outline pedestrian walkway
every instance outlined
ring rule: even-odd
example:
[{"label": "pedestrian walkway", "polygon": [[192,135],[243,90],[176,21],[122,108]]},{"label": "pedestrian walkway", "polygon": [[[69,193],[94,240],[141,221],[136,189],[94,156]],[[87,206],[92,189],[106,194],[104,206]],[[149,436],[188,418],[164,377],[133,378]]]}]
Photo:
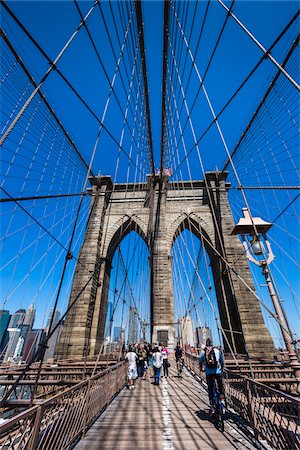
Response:
[{"label": "pedestrian walkway", "polygon": [[171,367],[169,379],[163,378],[159,387],[151,384],[149,380],[145,381],[137,380],[135,390],[124,389],[115,399],[90,429],[87,433],[85,438],[78,443],[76,450],[94,450],[99,449],[108,450],[175,450],[216,449],[229,450],[233,449],[244,450],[252,450],[256,448],[251,442],[247,428],[236,424],[231,417],[226,418],[224,434],[218,431],[210,421],[208,411],[207,394],[203,387],[185,369],[182,380],[176,376],[175,370]]}]

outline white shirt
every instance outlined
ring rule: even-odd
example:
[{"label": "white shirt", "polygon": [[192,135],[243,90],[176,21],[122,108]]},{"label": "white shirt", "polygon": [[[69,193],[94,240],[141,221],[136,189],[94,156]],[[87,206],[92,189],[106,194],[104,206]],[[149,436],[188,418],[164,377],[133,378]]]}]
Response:
[{"label": "white shirt", "polygon": [[131,369],[135,369],[136,367],[137,358],[137,354],[134,352],[128,352],[125,357],[125,358],[128,362],[128,368]]},{"label": "white shirt", "polygon": [[161,352],[162,356],[164,360],[167,359],[168,359],[168,351],[165,347]]},{"label": "white shirt", "polygon": [[161,353],[159,352],[155,352],[153,355],[153,366],[157,368],[161,368],[161,367],[163,363],[163,357]]}]

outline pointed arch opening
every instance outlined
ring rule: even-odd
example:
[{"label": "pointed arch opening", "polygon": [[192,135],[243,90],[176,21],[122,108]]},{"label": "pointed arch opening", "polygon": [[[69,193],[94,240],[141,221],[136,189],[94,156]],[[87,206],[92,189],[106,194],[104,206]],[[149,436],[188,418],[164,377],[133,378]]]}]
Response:
[{"label": "pointed arch opening", "polygon": [[212,338],[214,345],[221,345],[226,352],[245,353],[244,341],[239,317],[237,311],[234,295],[230,287],[229,275],[215,250],[214,241],[214,234],[211,229],[205,230],[202,225],[204,221],[196,217],[185,216],[178,222],[171,240],[172,274],[174,302],[174,309],[177,335],[183,343],[200,348],[208,337]]},{"label": "pointed arch opening", "polygon": [[118,228],[112,237],[106,253],[107,278],[104,282],[107,288],[103,289],[101,302],[105,317],[104,334],[104,348],[105,352],[120,351],[122,347],[145,341],[149,342],[150,338],[150,278],[149,251],[144,226],[133,218],[128,218]]}]

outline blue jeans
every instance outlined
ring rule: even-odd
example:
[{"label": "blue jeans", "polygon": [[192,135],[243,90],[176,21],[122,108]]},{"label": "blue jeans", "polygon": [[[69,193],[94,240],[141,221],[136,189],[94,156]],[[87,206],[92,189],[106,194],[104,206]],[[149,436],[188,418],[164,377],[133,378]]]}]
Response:
[{"label": "blue jeans", "polygon": [[142,377],[143,376],[144,366],[144,361],[138,361],[137,372],[138,370],[138,377]]},{"label": "blue jeans", "polygon": [[154,371],[154,383],[158,385],[159,385],[159,381],[160,377],[161,368],[156,368],[155,366],[153,367]]}]

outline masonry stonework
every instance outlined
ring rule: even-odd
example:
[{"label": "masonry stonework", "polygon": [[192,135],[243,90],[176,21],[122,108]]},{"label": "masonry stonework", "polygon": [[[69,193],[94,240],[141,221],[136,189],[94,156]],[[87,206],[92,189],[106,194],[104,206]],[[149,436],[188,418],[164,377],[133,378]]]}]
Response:
[{"label": "masonry stonework", "polygon": [[[114,253],[123,238],[132,231],[137,232],[144,240],[149,250],[149,259],[151,274],[151,332],[153,342],[167,340],[170,346],[174,344],[174,310],[172,286],[172,261],[171,252],[174,241],[184,229],[188,229],[201,239],[210,259],[222,328],[224,335],[224,346],[226,351],[232,350],[236,353],[247,353],[251,356],[267,357],[275,353],[274,345],[264,321],[258,301],[248,288],[255,290],[248,265],[239,239],[231,234],[234,224],[227,196],[226,173],[207,172],[205,181],[169,182],[167,177],[149,176],[147,183],[127,184],[112,184],[110,177],[98,177],[91,179],[91,208],[84,241],[80,253],[75,273],[69,305],[76,301],[66,318],[56,353],[58,359],[98,354],[103,344],[106,313],[109,289],[111,265]],[[229,270],[225,260],[234,265],[238,259],[236,273]],[[240,280],[238,275],[244,280],[248,287]]]}]

